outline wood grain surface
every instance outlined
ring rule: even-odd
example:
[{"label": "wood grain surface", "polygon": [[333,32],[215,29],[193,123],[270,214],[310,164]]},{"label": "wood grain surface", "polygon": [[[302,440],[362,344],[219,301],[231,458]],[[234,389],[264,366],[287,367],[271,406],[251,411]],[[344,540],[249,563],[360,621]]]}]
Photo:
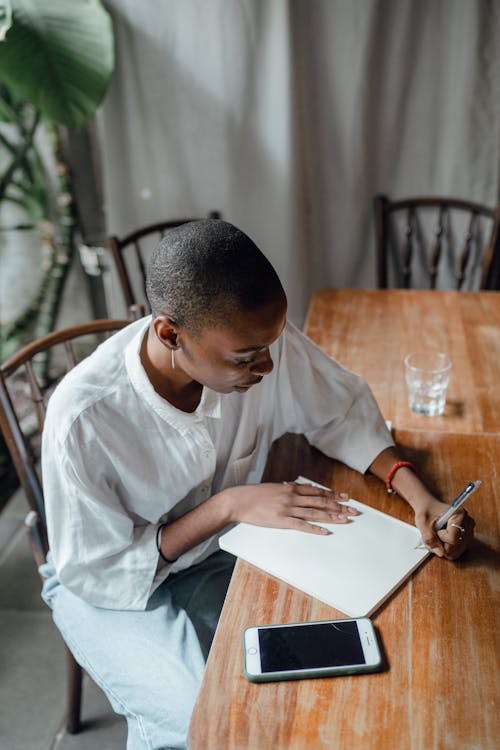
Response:
[{"label": "wood grain surface", "polygon": [[[432,434],[412,431],[395,435],[409,457],[421,465],[423,476],[439,495],[448,499],[471,478],[482,478],[484,485],[470,502],[469,510],[477,522],[476,541],[463,558],[455,563],[431,558],[372,617],[385,653],[385,670],[378,674],[255,685],[243,677],[242,633],[248,625],[342,617],[341,613],[239,560],[237,564],[208,662],[206,673],[192,720],[189,746],[191,750],[306,750],[324,748],[423,750],[495,750],[498,746],[498,668],[499,638],[495,623],[495,591],[498,587],[498,503],[500,494],[497,471],[500,454],[500,436]],[[300,472],[315,480],[346,491],[365,502],[411,523],[411,509],[399,498],[387,495],[379,480],[359,474],[317,452],[298,436],[285,436],[273,448],[265,479],[280,481]]]},{"label": "wood grain surface", "polygon": [[[477,520],[474,544],[460,560],[452,563],[431,556],[372,617],[385,655],[385,669],[377,674],[252,685],[243,675],[242,633],[248,625],[339,618],[343,614],[244,562],[238,560],[211,651],[190,729],[189,750],[393,750],[496,750],[500,731],[498,673],[498,586],[500,423],[499,363],[500,359],[500,293],[413,292],[394,290],[326,290],[315,295],[307,321],[307,332],[331,355],[369,380],[386,417],[393,420],[396,440],[408,458],[418,466],[422,477],[437,496],[449,501],[468,480],[481,478],[483,485],[467,504],[470,514]],[[388,496],[379,480],[358,473],[318,452],[301,436],[286,435],[272,447],[263,481],[288,481],[300,474],[339,490],[408,522],[413,522],[411,508],[397,496]],[[450,352],[455,367],[449,394],[454,407],[439,418],[412,416],[407,407],[402,358],[409,348],[426,345]]]},{"label": "wood grain surface", "polygon": [[[398,290],[326,289],[314,294],[304,330],[326,352],[350,369],[362,375],[370,385],[386,419],[392,420],[395,427],[429,431],[470,432],[498,432],[500,421],[500,292],[473,292]],[[403,362],[405,354],[423,349],[434,349],[449,353],[453,366],[445,411],[441,417],[428,417],[412,414],[408,406]]]}]

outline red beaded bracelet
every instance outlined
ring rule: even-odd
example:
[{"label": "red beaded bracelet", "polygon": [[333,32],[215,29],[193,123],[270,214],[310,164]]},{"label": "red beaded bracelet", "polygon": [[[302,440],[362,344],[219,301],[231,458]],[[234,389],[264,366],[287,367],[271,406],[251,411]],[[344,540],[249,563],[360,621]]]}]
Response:
[{"label": "red beaded bracelet", "polygon": [[410,468],[412,471],[416,473],[416,469],[412,463],[408,461],[397,461],[392,467],[388,473],[385,480],[386,489],[389,494],[396,492],[392,486],[392,481],[396,472],[401,468],[404,467]]}]

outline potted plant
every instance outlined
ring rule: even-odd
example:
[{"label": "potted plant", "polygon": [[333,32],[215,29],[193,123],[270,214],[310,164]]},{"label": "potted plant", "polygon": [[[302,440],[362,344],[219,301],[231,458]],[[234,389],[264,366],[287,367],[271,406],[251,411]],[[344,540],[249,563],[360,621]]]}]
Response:
[{"label": "potted plant", "polygon": [[[2,267],[0,286],[0,362],[27,341],[44,335],[55,327],[63,290],[76,249],[77,212],[72,192],[70,175],[63,151],[64,128],[79,128],[90,120],[104,97],[114,66],[113,32],[110,16],[98,0],[0,0],[0,260]],[[19,274],[25,277],[30,294],[22,295],[22,304],[15,300],[17,311],[13,317],[5,301]],[[0,444],[0,478],[4,489],[13,483],[7,451]],[[23,254],[29,262],[21,264],[18,257]],[[42,360],[38,365],[46,372],[47,362]]]},{"label": "potted plant", "polygon": [[54,327],[67,274],[75,252],[76,213],[69,173],[63,154],[61,126],[78,129],[90,120],[104,97],[114,66],[113,34],[110,16],[98,0],[47,0],[37,3],[27,0],[0,0],[0,70],[0,240],[4,245],[4,274],[8,272],[9,254],[15,252],[19,242],[31,242],[37,246],[38,257],[33,257],[30,273],[39,270],[38,283],[32,297],[14,320],[1,326],[2,359],[27,339],[44,335]]}]

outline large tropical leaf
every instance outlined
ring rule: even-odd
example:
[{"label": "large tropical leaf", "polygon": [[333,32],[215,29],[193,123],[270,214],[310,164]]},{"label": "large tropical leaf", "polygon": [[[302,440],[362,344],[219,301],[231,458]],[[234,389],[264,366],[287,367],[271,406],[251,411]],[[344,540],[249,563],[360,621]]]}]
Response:
[{"label": "large tropical leaf", "polygon": [[0,42],[0,80],[6,83],[16,95],[35,104],[46,118],[70,127],[79,127],[90,119],[103,98],[113,69],[114,53],[111,19],[98,0],[12,0],[12,26],[7,33],[5,42]]}]

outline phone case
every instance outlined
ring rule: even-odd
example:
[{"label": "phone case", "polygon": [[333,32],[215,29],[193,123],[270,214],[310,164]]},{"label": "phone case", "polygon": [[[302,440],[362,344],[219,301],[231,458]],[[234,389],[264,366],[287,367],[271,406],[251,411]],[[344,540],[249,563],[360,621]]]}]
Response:
[{"label": "phone case", "polygon": [[[373,630],[378,653],[378,660],[375,664],[335,666],[335,667],[298,670],[292,670],[285,672],[269,672],[256,675],[247,671],[246,664],[245,632],[253,627],[263,628],[284,625],[292,625],[317,624],[334,622],[336,620],[322,620],[317,621],[300,622],[249,626],[244,630],[242,639],[243,649],[243,671],[245,676],[249,681],[258,683],[262,682],[285,681],[289,680],[306,679],[370,673],[378,671],[382,666],[382,658],[375,631]],[[358,620],[369,620],[369,618],[335,618],[339,621]]]}]

